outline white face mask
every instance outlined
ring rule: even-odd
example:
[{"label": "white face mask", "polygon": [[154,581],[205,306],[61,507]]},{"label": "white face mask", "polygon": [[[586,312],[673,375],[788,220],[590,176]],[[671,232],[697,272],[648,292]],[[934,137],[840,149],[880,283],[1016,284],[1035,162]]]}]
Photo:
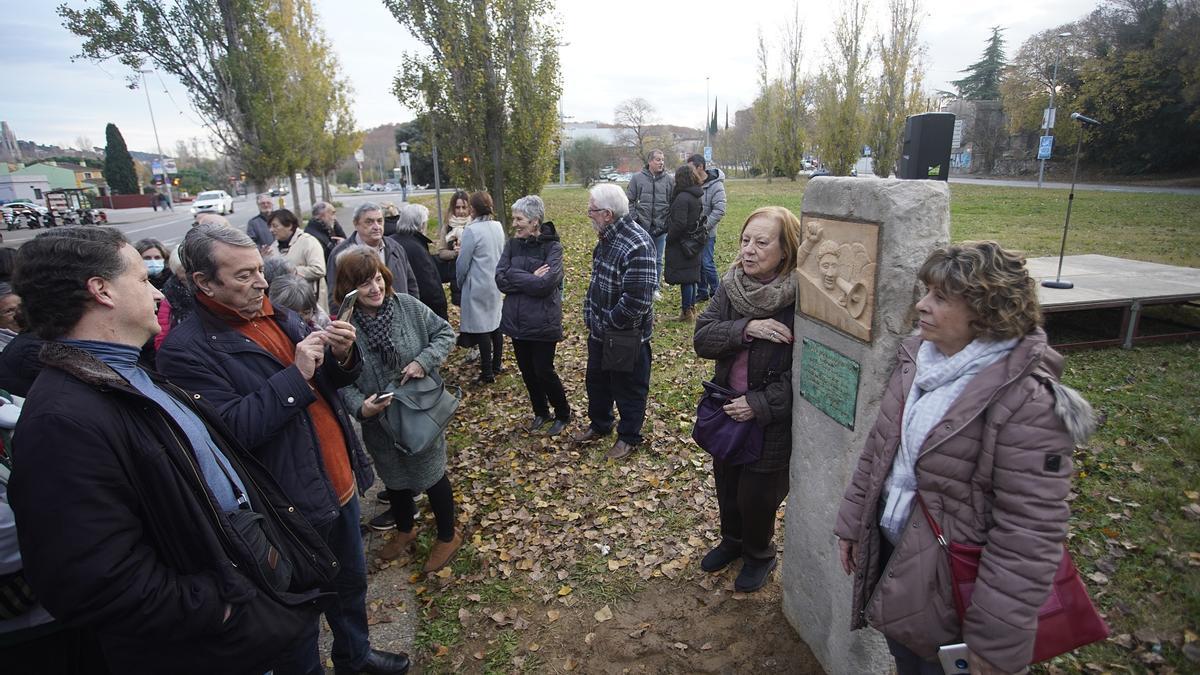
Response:
[{"label": "white face mask", "polygon": [[158,260],[144,260],[149,276],[156,276],[162,273],[165,268],[165,261],[160,259]]}]

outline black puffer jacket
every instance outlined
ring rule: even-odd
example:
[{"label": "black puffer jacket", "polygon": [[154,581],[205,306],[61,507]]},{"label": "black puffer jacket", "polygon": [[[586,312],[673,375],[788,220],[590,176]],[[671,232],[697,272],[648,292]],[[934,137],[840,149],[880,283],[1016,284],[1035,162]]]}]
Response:
[{"label": "black puffer jacket", "polygon": [[[562,312],[563,250],[554,225],[549,221],[541,224],[540,235],[526,239],[509,238],[499,260],[495,277],[499,290],[506,294],[503,304],[500,330],[514,339],[557,342],[563,339]],[[532,273],[544,265],[549,265],[549,272],[540,278]]]},{"label": "black puffer jacket", "polygon": [[700,277],[701,257],[699,249],[695,256],[688,256],[682,247],[682,242],[695,227],[700,217],[703,189],[699,186],[691,186],[684,189],[672,200],[667,220],[668,226],[664,262],[664,280],[671,284],[697,283]]},{"label": "black puffer jacket", "polygon": [[51,341],[40,352],[45,367],[29,395],[15,433],[19,443],[9,495],[17,520],[26,577],[46,608],[59,620],[96,630],[110,670],[119,673],[261,673],[271,669],[276,659],[318,621],[319,587],[333,578],[337,562],[318,534],[290,503],[265,468],[244,450],[214,412],[201,401],[151,375],[162,388],[199,415],[241,479],[254,510],[263,516],[268,537],[296,567],[289,592],[277,593],[260,577],[248,551],[203,481],[183,431],[168,415],[103,363],[81,350]]},{"label": "black puffer jacket", "polygon": [[403,247],[413,271],[419,291],[419,299],[439,317],[448,320],[448,311],[445,293],[435,262],[429,250],[432,241],[420,232],[398,232],[390,236]]},{"label": "black puffer jacket", "polygon": [[[732,364],[740,351],[749,349],[747,402],[754,412],[755,422],[764,429],[764,443],[762,455],[758,461],[744,465],[746,470],[762,473],[788,469],[792,448],[791,420],[792,398],[791,374],[793,345],[754,339],[748,346],[743,338],[745,329],[751,318],[739,315],[729,301],[726,288],[723,282],[717,294],[697,320],[694,337],[694,348],[699,357],[717,360],[713,383],[727,387]],[[795,309],[794,303],[772,317],[791,328]]]}]

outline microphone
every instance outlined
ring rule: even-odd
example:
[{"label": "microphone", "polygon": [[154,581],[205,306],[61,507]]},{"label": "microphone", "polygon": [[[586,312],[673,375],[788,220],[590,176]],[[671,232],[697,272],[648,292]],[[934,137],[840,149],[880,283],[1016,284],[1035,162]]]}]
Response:
[{"label": "microphone", "polygon": [[1098,120],[1083,115],[1078,112],[1073,112],[1070,116],[1071,119],[1086,125],[1097,126],[1101,126],[1101,124]]}]

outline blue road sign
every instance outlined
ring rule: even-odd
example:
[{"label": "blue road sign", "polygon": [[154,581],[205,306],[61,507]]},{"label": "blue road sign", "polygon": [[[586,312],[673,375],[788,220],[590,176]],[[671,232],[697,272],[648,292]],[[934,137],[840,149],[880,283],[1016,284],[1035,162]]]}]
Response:
[{"label": "blue road sign", "polygon": [[1054,137],[1049,135],[1040,137],[1039,149],[1037,159],[1042,160],[1049,159],[1051,156]]}]

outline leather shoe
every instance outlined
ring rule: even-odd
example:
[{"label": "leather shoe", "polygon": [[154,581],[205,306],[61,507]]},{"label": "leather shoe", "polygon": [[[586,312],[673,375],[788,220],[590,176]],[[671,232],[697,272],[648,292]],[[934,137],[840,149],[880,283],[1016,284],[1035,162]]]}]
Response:
[{"label": "leather shoe", "polygon": [[551,418],[546,417],[539,415],[535,415],[535,416],[530,424],[527,428],[527,431],[531,433],[536,433],[544,426],[550,422]]},{"label": "leather shoe", "polygon": [[403,675],[408,672],[411,664],[409,656],[405,653],[392,653],[379,650],[371,649],[365,661],[357,668],[335,667],[335,675],[349,675],[359,673],[366,673],[370,675]]},{"label": "leather shoe", "polygon": [[396,560],[408,553],[413,549],[416,538],[416,531],[415,529],[408,532],[396,531],[394,536],[381,547],[376,554],[376,557],[385,561],[391,561]]},{"label": "leather shoe", "polygon": [[760,560],[747,557],[744,561],[743,566],[735,580],[735,591],[743,593],[750,593],[758,590],[766,584],[776,566],[776,557],[768,560]]},{"label": "leather shoe", "polygon": [[606,454],[606,458],[613,460],[620,460],[632,453],[635,446],[629,444],[622,440],[618,439]]},{"label": "leather shoe", "polygon": [[557,420],[557,418],[547,432],[547,436],[557,436],[563,432],[570,420]]},{"label": "leather shoe", "polygon": [[423,573],[429,573],[438,571],[447,565],[461,546],[463,542],[463,535],[456,531],[449,542],[444,542],[439,539],[435,541],[430,551],[428,559],[423,568]]},{"label": "leather shoe", "polygon": [[740,544],[728,544],[722,541],[719,545],[710,550],[703,558],[700,563],[701,569],[705,572],[712,573],[722,570],[737,559],[741,557],[741,548]]},{"label": "leather shoe", "polygon": [[608,436],[611,432],[600,433],[590,426],[582,432],[577,433],[572,436],[572,441],[577,444],[584,444],[592,442]]}]

